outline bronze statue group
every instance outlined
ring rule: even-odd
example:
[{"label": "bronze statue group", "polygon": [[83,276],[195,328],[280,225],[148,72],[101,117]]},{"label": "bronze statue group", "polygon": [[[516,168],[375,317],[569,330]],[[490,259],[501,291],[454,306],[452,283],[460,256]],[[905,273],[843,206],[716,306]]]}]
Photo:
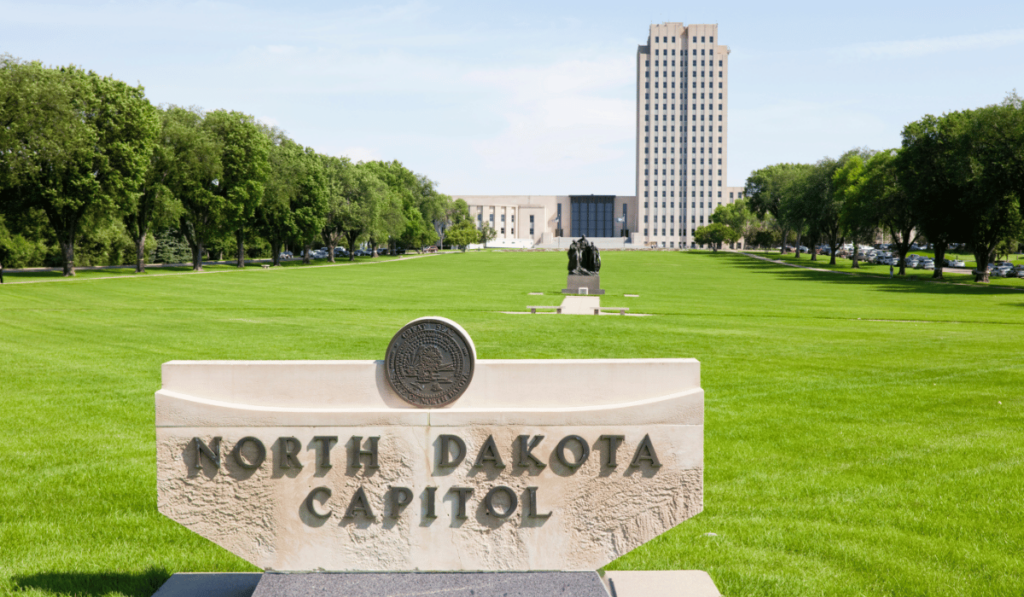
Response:
[{"label": "bronze statue group", "polygon": [[580,275],[598,275],[601,265],[601,261],[599,249],[584,237],[572,242],[568,251],[569,261],[568,268],[569,274]]}]

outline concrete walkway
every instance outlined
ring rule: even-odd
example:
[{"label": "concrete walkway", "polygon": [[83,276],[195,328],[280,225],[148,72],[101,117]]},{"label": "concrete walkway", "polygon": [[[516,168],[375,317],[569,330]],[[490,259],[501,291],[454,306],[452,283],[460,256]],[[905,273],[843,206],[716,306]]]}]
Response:
[{"label": "concrete walkway", "polygon": [[593,315],[595,309],[600,307],[600,297],[596,296],[566,296],[563,300],[561,305],[562,309],[562,314]]}]

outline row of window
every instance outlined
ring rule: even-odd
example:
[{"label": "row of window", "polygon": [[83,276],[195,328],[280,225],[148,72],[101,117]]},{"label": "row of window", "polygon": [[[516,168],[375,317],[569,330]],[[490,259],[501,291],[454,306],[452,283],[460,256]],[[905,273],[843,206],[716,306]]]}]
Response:
[{"label": "row of window", "polygon": [[[697,169],[692,169],[691,173],[692,177],[697,175]],[[672,168],[669,173],[674,176],[676,171]],[[722,175],[722,170],[718,169],[717,173],[718,177]],[[703,176],[705,175],[704,169],[700,169],[700,175]],[[666,175],[666,170],[662,169],[661,173],[663,176]],[[712,170],[708,169],[707,175],[712,175]],[[648,169],[645,169],[643,174],[648,175]],[[681,168],[680,173],[681,175],[686,174]],[[653,174],[657,175],[658,173],[657,169],[655,169]]]},{"label": "row of window", "polygon": [[[676,77],[676,71],[654,71],[654,77],[664,77],[667,79],[670,77]],[[700,77],[708,77],[715,78],[715,71],[700,71]],[[686,71],[679,71],[679,79],[686,79]],[[650,79],[650,71],[644,71],[643,77]],[[726,76],[719,70],[718,75],[720,79]],[[693,77],[697,77],[697,72],[693,70]],[[672,72],[672,76],[668,74]]]},{"label": "row of window", "polygon": [[[667,153],[676,154],[676,147],[668,147],[666,148],[660,148],[662,153]],[[694,146],[691,149],[691,153],[696,154],[698,148]],[[649,154],[650,147],[644,147],[645,154]],[[705,153],[705,147],[701,146],[700,150],[701,155]],[[708,147],[706,152],[711,154],[714,148]],[[722,154],[723,152],[721,147],[718,148],[717,154]],[[659,147],[656,146],[653,153],[659,153]],[[685,153],[685,147],[681,147],[679,153]]]},{"label": "row of window", "polygon": [[[677,106],[676,104],[661,104],[661,110],[667,111],[670,110],[675,111]],[[645,112],[651,111],[650,104],[645,103],[644,108]],[[681,112],[685,112],[685,104],[679,104],[678,107]],[[654,110],[659,110],[659,104],[654,102]],[[714,114],[707,114],[708,118],[712,119],[714,118]],[[718,114],[718,121],[722,121],[722,114]],[[685,119],[685,113],[680,115],[680,120]],[[697,114],[693,114],[692,120],[696,121]],[[709,106],[708,110],[712,110],[713,104],[706,104]],[[705,115],[701,114],[700,120],[705,120]],[[669,115],[666,114],[664,119],[667,120]],[[672,120],[675,120],[673,113]],[[692,110],[696,110],[695,106]]]},{"label": "row of window", "polygon": [[[662,36],[664,37],[655,36],[655,43],[659,43],[660,39],[665,39],[664,43],[669,43],[669,36]],[[675,43],[676,40],[676,36],[671,36],[671,43]],[[693,36],[693,43],[697,43],[697,36]],[[710,36],[710,43],[714,43],[714,36]],[[705,37],[701,35],[701,43],[704,43]]]},{"label": "row of window", "polygon": [[[669,128],[669,125],[662,125],[661,132],[668,132]],[[707,125],[708,133],[714,130],[714,125]],[[705,125],[700,125],[700,132],[705,133]],[[685,128],[684,126],[680,125],[679,130],[680,133],[684,132]],[[697,125],[692,125],[692,132],[697,132]],[[671,125],[671,132],[675,133],[676,129],[675,125]],[[649,132],[650,126],[645,124],[645,132]],[[658,125],[654,125],[654,132],[658,133]],[[718,125],[718,132],[722,132],[722,125]],[[657,135],[655,135],[655,141],[657,141]]]},{"label": "row of window", "polygon": [[[654,71],[654,78],[663,77],[667,79],[671,77],[675,78],[677,72],[673,71]],[[707,77],[715,78],[715,71],[700,71],[700,78]],[[679,71],[679,79],[686,79],[686,71]],[[645,79],[650,79],[650,72],[646,71],[645,70],[643,75]],[[726,77],[722,73],[722,71],[718,71],[718,75],[720,79],[724,79]],[[696,78],[698,72],[694,71],[692,77]],[[668,74],[672,72],[672,76]]]},{"label": "row of window", "polygon": [[[645,80],[645,88],[650,89],[650,82]],[[711,82],[707,84],[707,88],[713,88],[715,83]],[[658,81],[655,81],[654,86],[656,89],[661,87]],[[670,87],[669,82],[666,81],[664,89],[668,89]],[[702,81],[700,84],[700,88],[705,88],[705,82]],[[676,88],[676,84],[674,80],[671,84],[671,88]],[[693,82],[692,88],[697,89],[697,82]],[[723,88],[723,83],[719,81],[718,88]],[[685,83],[680,83],[680,88],[684,88]]]},{"label": "row of window", "polygon": [[[661,143],[675,143],[676,140],[675,136],[667,137],[663,136],[661,139]],[[697,143],[697,137],[691,137],[691,143]],[[705,136],[700,136],[700,142],[705,143]],[[707,138],[707,142],[713,142],[713,137],[709,136]],[[719,144],[723,142],[723,137],[719,136],[718,140]],[[649,137],[645,136],[645,143],[649,143]],[[658,143],[658,137],[656,135],[653,142]],[[680,142],[685,142],[685,138],[681,136],[680,138]],[[719,127],[719,132],[721,132],[721,127]],[[670,137],[671,141],[668,140]]]},{"label": "row of window", "polygon": [[[489,216],[489,221],[493,223],[495,220],[495,214],[491,213]],[[482,221],[482,214],[478,212],[477,217],[478,221]],[[512,223],[516,222],[515,221],[515,216],[511,214],[510,218]],[[502,214],[500,220],[501,222],[505,222],[505,214]],[[532,222],[534,216],[530,216]]]},{"label": "row of window", "polygon": [[[660,186],[675,186],[675,180],[671,178],[666,185],[664,180]],[[697,186],[698,181],[695,179],[691,179],[691,186]],[[659,180],[655,179],[653,186],[659,186]],[[650,186],[648,180],[644,180],[644,186]],[[717,180],[717,186],[722,186],[722,180]],[[702,179],[700,182],[700,186],[704,186],[705,181]],[[685,186],[685,183],[681,180],[679,186]],[[708,186],[712,186],[712,181],[708,181]]]},{"label": "row of window", "polygon": [[[666,65],[660,65],[660,60],[655,60],[655,66],[656,68],[660,66],[666,68],[670,66],[675,68],[676,64],[676,60],[672,60],[670,65],[668,60],[665,60]],[[714,67],[714,60],[701,60],[699,66],[703,67],[708,66]],[[724,60],[719,60],[718,67],[724,67]],[[691,65],[695,67],[698,66],[697,60],[693,60]],[[650,60],[645,60],[645,67],[650,67]],[[684,66],[684,62],[680,59],[679,66]]]},{"label": "row of window", "polygon": [[[668,99],[676,100],[676,94],[672,93],[670,98],[669,97],[669,93],[665,93],[663,98],[659,98],[659,93],[655,91],[654,98],[655,100],[662,99],[663,101]],[[714,110],[715,108],[714,103],[703,104],[702,102],[699,106],[699,110]],[[686,109],[684,104],[679,104],[678,109],[682,111]],[[724,110],[724,104],[719,103],[717,110]],[[646,92],[644,100],[650,100],[650,93]],[[698,104],[694,103],[691,109],[694,110],[698,110]],[[663,106],[667,105],[672,106],[671,109],[676,109],[676,105],[672,104],[662,104]],[[655,109],[657,109],[657,103],[655,103]],[[664,109],[670,109],[668,108],[663,108]]]},{"label": "row of window", "polygon": [[[675,197],[675,193],[673,189],[673,191],[669,191],[670,195],[666,195],[666,191],[662,191],[661,197],[666,197],[668,196]],[[697,197],[697,191],[691,191],[691,197]],[[717,195],[720,199],[722,196],[722,191],[718,191]],[[648,192],[646,189],[644,192],[644,197],[649,197]],[[700,197],[705,197],[703,189],[700,193]],[[680,198],[685,196],[683,191],[680,192]],[[712,191],[708,191],[708,197],[712,197],[711,196]],[[657,192],[656,190],[654,196],[657,197]]]},{"label": "row of window", "polygon": [[[669,158],[662,158],[662,164],[666,164]],[[697,158],[692,158],[692,164],[695,165],[697,164]],[[718,157],[717,164],[722,166],[722,159]],[[704,158],[700,158],[700,164],[703,166],[705,162]],[[649,158],[645,158],[644,163],[649,165]],[[675,158],[671,158],[671,164],[676,164]],[[709,157],[708,162],[709,166],[713,161]],[[681,157],[679,164],[680,163],[681,166],[684,162]],[[656,158],[654,164],[658,164],[657,159]]]},{"label": "row of window", "polygon": [[[703,209],[705,206],[705,202],[701,201],[699,206]],[[671,208],[675,208],[675,202],[670,202],[669,205]],[[645,201],[644,204],[644,208],[649,208],[649,203]],[[664,208],[666,207],[666,202],[662,201],[661,203],[661,207]],[[691,203],[691,207],[695,209],[697,204],[696,202]],[[712,202],[707,202],[707,207],[710,208],[712,207]],[[680,207],[685,209],[685,204],[682,202],[680,202]],[[657,210],[658,204],[656,200],[653,207]],[[718,206],[721,206],[721,202],[718,202]],[[732,197],[733,193],[730,193],[730,198]]]}]

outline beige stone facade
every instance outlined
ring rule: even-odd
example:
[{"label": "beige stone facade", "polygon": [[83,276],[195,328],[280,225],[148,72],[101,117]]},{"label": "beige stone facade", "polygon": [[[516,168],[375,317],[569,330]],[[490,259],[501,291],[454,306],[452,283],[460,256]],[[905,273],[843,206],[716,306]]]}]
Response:
[{"label": "beige stone facade", "polygon": [[[648,43],[637,48],[636,166],[635,197],[615,196],[611,228],[606,211],[599,211],[598,231],[612,230],[607,236],[620,237],[625,227],[631,247],[683,248],[697,246],[692,239],[697,228],[707,224],[714,209],[743,197],[743,187],[728,186],[729,47],[719,43],[718,25],[702,24],[665,23],[650,26]],[[488,222],[498,233],[498,239],[530,239],[538,246],[560,246],[558,238],[583,235],[601,238],[607,234],[590,234],[592,225],[574,227],[573,214],[585,213],[593,219],[593,209],[574,211],[572,203],[594,203],[585,196],[502,196],[456,195],[469,203],[471,216],[479,227]]]},{"label": "beige stone facade", "polygon": [[742,195],[742,187],[728,187],[728,98],[729,47],[719,44],[718,25],[651,24],[647,45],[639,46],[637,54],[637,142],[636,187],[642,221],[638,229],[637,241],[645,245],[663,247],[693,246],[693,232],[707,222],[716,207],[733,202]]},{"label": "beige stone facade", "polygon": [[[553,246],[558,244],[557,237],[571,237],[575,231],[592,236],[578,226],[574,230],[573,213],[573,202],[594,202],[593,195],[452,195],[456,199],[463,199],[469,205],[470,217],[479,228],[488,223],[497,233],[497,240],[508,239],[530,239],[535,246]],[[593,236],[619,238],[624,228],[631,233],[637,229],[638,215],[636,197],[628,196],[602,196],[610,205],[609,214],[602,218],[604,234]]]}]

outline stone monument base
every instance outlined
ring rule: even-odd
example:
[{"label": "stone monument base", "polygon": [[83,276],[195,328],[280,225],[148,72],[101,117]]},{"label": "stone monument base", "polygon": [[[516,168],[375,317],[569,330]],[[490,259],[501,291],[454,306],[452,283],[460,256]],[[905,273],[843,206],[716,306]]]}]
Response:
[{"label": "stone monument base", "polygon": [[721,597],[707,573],[698,571],[613,571],[606,574],[603,582],[596,572],[515,572],[381,573],[226,573],[174,574],[153,597],[303,597],[314,595],[321,597],[378,597],[382,595],[428,594],[437,597],[551,597]]},{"label": "stone monument base", "polygon": [[567,288],[562,290],[562,294],[575,294],[602,295],[606,292],[600,288],[600,274],[586,275],[568,274],[567,284]]}]

